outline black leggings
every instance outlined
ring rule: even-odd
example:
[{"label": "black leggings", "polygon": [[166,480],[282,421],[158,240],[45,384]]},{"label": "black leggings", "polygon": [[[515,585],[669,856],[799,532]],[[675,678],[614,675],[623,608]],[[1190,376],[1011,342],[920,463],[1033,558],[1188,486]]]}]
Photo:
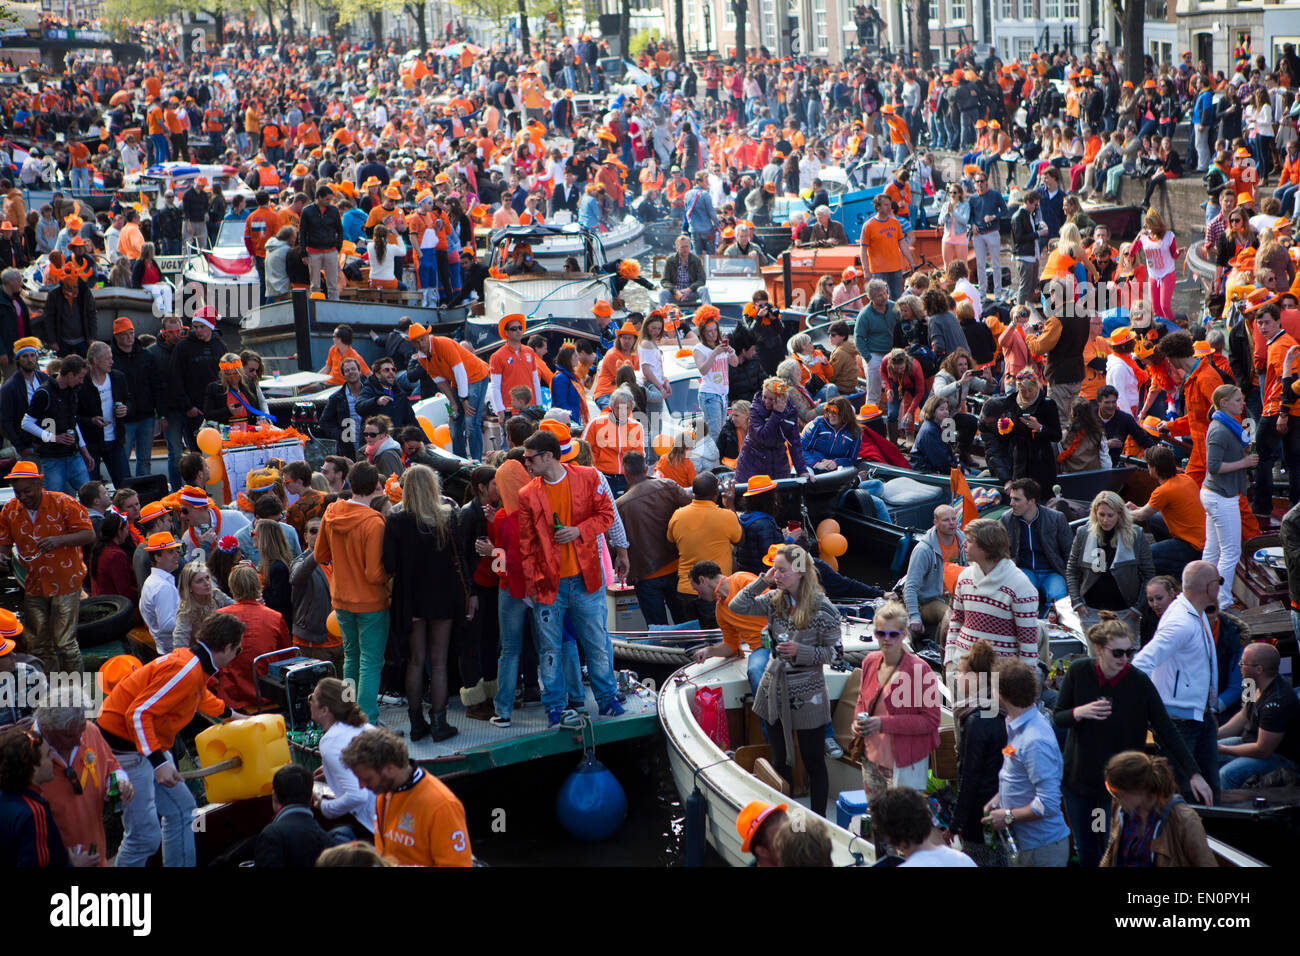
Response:
[{"label": "black leggings", "polygon": [[484,587],[475,582],[472,586],[474,595],[478,597],[478,607],[474,618],[469,622],[461,621],[457,631],[457,651],[461,685],[466,688],[472,688],[481,680],[496,681],[499,653],[498,589],[494,587]]},{"label": "black leggings", "polygon": [[[824,750],[825,728],[823,724],[815,728],[793,731],[793,735],[804,761],[810,784],[810,810],[825,817],[829,786],[828,772],[826,767]],[[793,788],[792,761],[785,752],[784,732],[780,720],[770,724],[768,736],[773,757],[773,767]]]},{"label": "black leggings", "polygon": [[431,710],[435,713],[445,710],[447,705],[447,665],[452,626],[452,620],[432,620],[415,619],[411,623],[409,639],[409,655],[406,673],[406,693],[409,710],[421,710],[427,656],[430,668],[431,694]]}]

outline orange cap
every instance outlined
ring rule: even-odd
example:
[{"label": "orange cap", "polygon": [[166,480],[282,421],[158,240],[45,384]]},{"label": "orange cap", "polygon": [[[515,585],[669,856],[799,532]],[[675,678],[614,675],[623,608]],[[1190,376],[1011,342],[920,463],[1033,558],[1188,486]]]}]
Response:
[{"label": "orange cap", "polygon": [[773,490],[777,487],[775,482],[769,475],[754,475],[749,478],[745,491],[742,496],[747,497]]},{"label": "orange cap", "polygon": [[112,326],[112,334],[116,335],[123,332],[134,331],[134,326],[132,320],[124,315],[115,319]]},{"label": "orange cap", "polygon": [[17,479],[41,479],[43,476],[36,464],[29,461],[17,461],[7,476],[10,481]]},{"label": "orange cap", "polygon": [[750,853],[752,841],[759,828],[769,815],[778,810],[784,811],[788,808],[786,804],[771,804],[761,801],[752,801],[741,810],[736,822],[737,830],[742,840],[741,849],[743,853]]},{"label": "orange cap", "polygon": [[112,692],[115,686],[131,673],[139,669],[143,666],[142,662],[134,656],[126,654],[121,654],[110,658],[104,662],[98,672],[100,685],[106,695]]}]

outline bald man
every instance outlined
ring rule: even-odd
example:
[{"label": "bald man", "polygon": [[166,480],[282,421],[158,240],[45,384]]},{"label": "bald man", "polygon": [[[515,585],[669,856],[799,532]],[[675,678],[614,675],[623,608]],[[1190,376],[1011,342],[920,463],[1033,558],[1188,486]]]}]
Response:
[{"label": "bald man", "polygon": [[957,511],[949,505],[939,505],[934,509],[934,526],[923,535],[910,556],[903,592],[914,644],[934,639],[949,608],[943,597],[949,588],[945,587],[945,564],[966,566],[965,538],[958,526],[959,522]]},{"label": "bald man", "polygon": [[1218,730],[1221,786],[1225,789],[1240,789],[1250,777],[1282,768],[1300,770],[1300,703],[1290,682],[1278,674],[1280,655],[1275,646],[1265,643],[1251,643],[1243,651],[1240,665],[1243,677],[1243,708]]},{"label": "bald man", "polygon": [[[1173,600],[1161,617],[1151,641],[1136,655],[1132,663],[1151,678],[1174,724],[1182,736],[1212,792],[1214,802],[1218,802],[1220,794],[1217,720],[1214,709],[1217,704],[1217,657],[1206,608],[1216,607],[1220,582],[1218,569],[1207,561],[1193,561],[1185,567],[1182,580],[1183,592]],[[1175,764],[1175,772],[1186,797],[1191,798],[1190,782]]]}]

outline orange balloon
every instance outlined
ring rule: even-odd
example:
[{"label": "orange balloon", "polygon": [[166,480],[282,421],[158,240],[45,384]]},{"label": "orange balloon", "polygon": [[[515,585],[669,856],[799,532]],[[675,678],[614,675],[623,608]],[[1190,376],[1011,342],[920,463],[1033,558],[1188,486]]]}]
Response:
[{"label": "orange balloon", "polygon": [[427,417],[423,416],[417,416],[417,422],[421,427],[430,443],[436,441],[435,435],[436,431],[435,427]]},{"label": "orange balloon", "polygon": [[332,610],[327,617],[326,624],[327,632],[336,637],[342,638],[341,631],[336,612]]},{"label": "orange balloon", "polygon": [[210,483],[216,483],[222,481],[225,474],[225,469],[222,459],[218,456],[210,456],[206,460],[210,475]]},{"label": "orange balloon", "polygon": [[830,533],[819,538],[820,551],[824,560],[827,555],[837,558],[846,553],[848,544],[847,539],[840,533]]},{"label": "orange balloon", "polygon": [[830,534],[839,533],[841,529],[839,524],[834,518],[826,518],[816,526],[816,535],[819,540]]},{"label": "orange balloon", "polygon": [[202,429],[197,433],[196,442],[199,448],[205,455],[216,456],[221,453],[221,436],[219,431],[211,426]]},{"label": "orange balloon", "polygon": [[822,552],[821,560],[833,570],[838,571],[838,562],[836,557],[832,555]]},{"label": "orange balloon", "polygon": [[435,427],[433,438],[433,442],[440,447],[445,448],[452,443],[452,439],[449,425],[443,424]]},{"label": "orange balloon", "polygon": [[655,452],[661,457],[667,456],[672,449],[674,443],[671,436],[664,434],[659,434],[653,439],[652,446]]}]

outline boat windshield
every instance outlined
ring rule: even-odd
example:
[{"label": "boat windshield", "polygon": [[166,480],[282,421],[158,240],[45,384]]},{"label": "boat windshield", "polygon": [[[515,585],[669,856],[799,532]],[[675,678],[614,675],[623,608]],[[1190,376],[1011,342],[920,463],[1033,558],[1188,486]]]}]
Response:
[{"label": "boat windshield", "polygon": [[757,276],[761,274],[758,264],[752,257],[746,256],[742,257],[706,256],[704,260],[708,276]]},{"label": "boat windshield", "polygon": [[227,220],[222,222],[214,247],[244,246],[244,232],[245,222]]}]

